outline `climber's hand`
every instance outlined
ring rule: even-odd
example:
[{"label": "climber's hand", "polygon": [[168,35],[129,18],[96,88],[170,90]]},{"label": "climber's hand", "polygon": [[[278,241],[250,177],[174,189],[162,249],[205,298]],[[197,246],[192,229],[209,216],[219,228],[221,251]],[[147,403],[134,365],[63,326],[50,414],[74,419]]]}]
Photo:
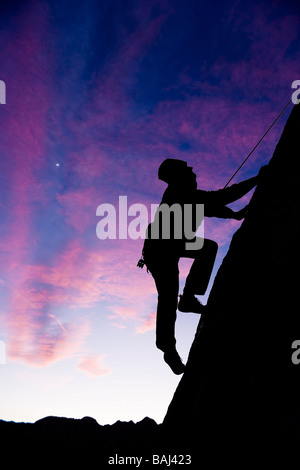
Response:
[{"label": "climber's hand", "polygon": [[258,179],[260,180],[266,176],[269,170],[269,169],[268,165],[265,165],[261,167],[259,172],[258,175]]}]

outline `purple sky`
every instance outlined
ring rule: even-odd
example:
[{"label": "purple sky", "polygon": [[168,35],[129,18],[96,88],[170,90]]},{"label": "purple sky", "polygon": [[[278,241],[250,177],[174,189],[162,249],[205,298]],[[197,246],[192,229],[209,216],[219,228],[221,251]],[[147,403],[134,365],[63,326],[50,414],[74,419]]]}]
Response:
[{"label": "purple sky", "polygon": [[[120,419],[141,419],[146,415],[161,421],[178,382],[164,363],[155,346],[154,333],[156,294],[152,277],[136,268],[143,240],[99,240],[96,235],[96,207],[103,203],[118,205],[119,195],[127,195],[128,204],[141,203],[148,207],[159,202],[166,185],[157,179],[157,167],[165,157],[178,157],[187,160],[198,174],[198,186],[204,189],[219,189],[224,185],[290,98],[292,81],[300,78],[299,63],[300,12],[298,1],[180,0],[35,1],[1,1],[0,12],[0,79],[6,83],[6,105],[0,105],[1,218],[0,257],[0,339],[6,344],[6,364],[0,366],[3,381],[0,419],[33,421],[49,414],[79,417],[89,414],[103,424]],[[237,182],[254,175],[271,157],[289,112],[290,107],[233,181]],[[219,242],[218,267],[239,222],[205,219],[205,234]],[[178,319],[178,348],[185,359],[197,325],[197,318],[188,315]],[[189,266],[183,262],[181,272],[182,280]]]}]

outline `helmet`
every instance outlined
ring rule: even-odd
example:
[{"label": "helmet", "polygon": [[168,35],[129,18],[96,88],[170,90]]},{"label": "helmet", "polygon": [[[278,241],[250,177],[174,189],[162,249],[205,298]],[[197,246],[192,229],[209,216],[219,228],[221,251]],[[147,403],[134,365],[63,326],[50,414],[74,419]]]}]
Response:
[{"label": "helmet", "polygon": [[158,178],[168,184],[175,178],[180,175],[183,171],[187,169],[187,162],[186,162],[182,160],[178,159],[166,158],[161,164],[158,170]]}]

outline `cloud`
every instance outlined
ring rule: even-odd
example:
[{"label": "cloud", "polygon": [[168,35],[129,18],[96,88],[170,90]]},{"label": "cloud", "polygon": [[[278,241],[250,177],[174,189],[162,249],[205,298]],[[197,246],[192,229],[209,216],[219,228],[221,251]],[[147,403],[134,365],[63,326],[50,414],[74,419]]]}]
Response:
[{"label": "cloud", "polygon": [[41,315],[37,317],[38,313],[36,309],[32,310],[31,316],[27,315],[20,309],[18,312],[15,306],[13,313],[13,317],[10,323],[10,335],[7,342],[7,353],[9,361],[17,361],[29,365],[39,367],[44,367],[61,360],[71,357],[83,346],[90,331],[90,324],[88,320],[78,318],[76,323],[73,321],[64,323],[63,328],[56,321],[51,321],[50,317],[46,318]]},{"label": "cloud", "polygon": [[92,377],[101,377],[109,374],[113,371],[104,365],[104,361],[105,355],[89,355],[91,356],[82,357],[78,363],[77,367],[78,369],[83,371],[87,374]]},{"label": "cloud", "polygon": [[81,188],[83,189],[69,190],[68,192],[57,194],[57,201],[61,204],[62,208],[60,212],[64,222],[75,228],[80,235],[92,226],[95,226],[95,208],[97,205],[97,198],[99,195],[94,188]]},{"label": "cloud", "polygon": [[[170,2],[140,1],[129,13],[135,21],[118,27],[113,50],[92,70],[92,54],[86,52],[93,43],[93,31],[86,21],[83,27],[86,34],[75,39],[80,49],[70,47],[77,30],[59,34],[56,43],[53,38],[54,31],[50,7],[33,3],[16,16],[13,30],[5,27],[0,35],[5,46],[1,52],[1,76],[7,83],[7,105],[1,109],[5,117],[2,122],[0,147],[6,179],[3,183],[3,199],[1,203],[3,236],[0,241],[2,271],[0,284],[7,287],[5,319],[9,331],[8,352],[13,360],[20,360],[32,365],[47,365],[78,352],[87,340],[90,330],[89,309],[102,309],[102,302],[109,306],[111,326],[123,328],[131,323],[139,334],[154,328],[155,317],[153,313],[156,291],[151,276],[136,268],[143,241],[115,240],[100,241],[96,237],[96,208],[101,202],[114,203],[120,195],[127,195],[129,204],[136,202],[147,204],[158,203],[166,186],[156,178],[158,165],[166,156],[177,156],[188,160],[197,171],[199,187],[209,190],[222,187],[276,116],[293,80],[298,78],[298,58],[288,52],[298,36],[299,19],[287,15],[277,19],[260,9],[239,16],[240,10],[234,10],[231,19],[225,18],[234,38],[237,33],[247,38],[247,54],[242,57],[221,56],[212,61],[203,60],[197,67],[197,76],[188,68],[176,75],[168,90],[160,90],[149,106],[139,102],[138,92],[143,86],[140,72],[156,46],[163,45],[168,29],[167,20],[173,13]],[[279,123],[236,179],[255,171],[271,154],[280,131]],[[238,226],[238,222],[209,220],[205,228],[206,236],[215,239],[221,246],[229,243],[232,233]],[[57,172],[53,172],[52,164],[58,160],[62,163]],[[61,68],[67,55],[69,67]],[[59,42],[64,51],[56,47]]]},{"label": "cloud", "polygon": [[147,302],[145,300],[152,303],[150,299],[144,299],[144,303],[140,300],[138,306],[128,306],[118,305],[110,306],[110,310],[114,313],[108,317],[110,320],[114,320],[109,324],[113,327],[122,329],[127,327],[125,325],[131,322],[135,325],[135,332],[138,334],[143,334],[154,329],[156,324],[156,313],[145,313],[145,306]]},{"label": "cloud", "polygon": [[240,226],[241,222],[233,219],[228,219],[224,220],[220,220],[216,221],[211,220],[206,222],[205,231],[205,237],[213,240],[217,242],[220,247],[228,244],[231,240],[233,234]]},{"label": "cloud", "polygon": [[136,333],[139,334],[145,334],[146,332],[154,330],[156,325],[156,313],[151,313],[143,319],[141,323],[141,324],[136,326]]},{"label": "cloud", "polygon": [[[56,261],[53,266],[41,265],[29,265],[17,266],[13,254],[8,265],[10,291],[10,296],[5,317],[5,321],[8,332],[8,354],[11,360],[18,360],[33,365],[44,366],[70,356],[80,349],[85,342],[90,332],[90,323],[88,315],[76,313],[71,311],[91,306],[98,300],[101,294],[96,266],[99,257],[92,261],[90,256],[85,265],[80,260],[85,257],[84,251],[77,241],[67,245],[65,251],[55,257]],[[91,272],[91,264],[94,265],[94,276]],[[16,253],[17,259],[20,254]]]},{"label": "cloud", "polygon": [[[102,251],[99,244],[99,251],[93,248],[89,249],[77,240],[68,243],[62,252],[55,255],[50,266],[45,264],[18,266],[15,261],[20,254],[12,255],[9,260],[7,281],[10,286],[10,296],[5,316],[8,333],[8,354],[11,360],[16,360],[38,366],[47,365],[70,356],[81,349],[87,340],[90,330],[89,309],[96,308],[101,312],[101,301],[108,302],[113,313],[110,317],[114,326],[123,327],[129,322],[139,323],[148,308],[148,302],[152,299],[154,292],[151,276],[137,269],[134,256],[138,257],[137,253],[126,247],[126,240],[119,246],[117,241],[111,241],[110,250]],[[123,263],[119,263],[120,257],[123,257]],[[80,309],[87,309],[85,314],[82,310],[78,314]]]},{"label": "cloud", "polygon": [[124,306],[120,305],[116,305],[114,306],[110,306],[110,310],[112,310],[114,314],[108,317],[112,319],[116,318],[119,318],[123,320],[135,320],[140,314],[140,313],[137,307]]},{"label": "cloud", "polygon": [[[153,298],[153,294],[155,294],[154,285],[149,294],[146,287],[141,284],[139,290],[133,282],[132,284],[127,286],[126,298],[130,300],[131,304],[127,304],[128,300],[126,300],[120,291],[118,297],[120,304],[113,304],[109,306],[109,310],[113,313],[108,316],[111,326],[117,328],[124,329],[129,323],[136,325],[136,331],[141,332],[145,328],[151,329],[150,327],[152,323],[152,315],[147,313],[149,307],[149,303],[152,304]],[[126,301],[126,305],[123,304]],[[124,277],[124,283],[125,281],[125,276]]]}]

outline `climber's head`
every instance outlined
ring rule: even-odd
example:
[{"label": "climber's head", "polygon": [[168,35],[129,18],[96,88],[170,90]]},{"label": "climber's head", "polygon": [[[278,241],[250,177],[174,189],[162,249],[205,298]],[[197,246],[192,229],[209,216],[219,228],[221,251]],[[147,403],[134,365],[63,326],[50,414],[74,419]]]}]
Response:
[{"label": "climber's head", "polygon": [[193,171],[193,168],[187,165],[187,162],[179,159],[167,158],[161,164],[158,170],[158,178],[168,184],[187,184],[193,186],[196,184],[196,175]]}]

